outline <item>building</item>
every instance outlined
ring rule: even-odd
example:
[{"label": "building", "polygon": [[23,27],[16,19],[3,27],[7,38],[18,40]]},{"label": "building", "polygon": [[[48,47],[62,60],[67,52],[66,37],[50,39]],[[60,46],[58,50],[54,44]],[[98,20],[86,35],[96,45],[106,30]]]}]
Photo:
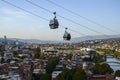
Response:
[{"label": "building", "polygon": [[6,60],[14,58],[13,57],[13,53],[11,52],[5,52],[4,55],[4,59]]},{"label": "building", "polygon": [[6,35],[4,37],[4,44],[7,45],[8,43]]}]

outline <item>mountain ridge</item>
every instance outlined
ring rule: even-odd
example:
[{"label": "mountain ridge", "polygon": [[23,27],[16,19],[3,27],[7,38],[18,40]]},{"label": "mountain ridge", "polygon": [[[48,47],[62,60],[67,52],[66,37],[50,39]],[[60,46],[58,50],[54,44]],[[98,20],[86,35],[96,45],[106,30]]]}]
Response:
[{"label": "mountain ridge", "polygon": [[105,39],[116,38],[120,38],[120,35],[97,35],[95,36],[89,36],[79,37],[71,39],[71,41],[74,41],[72,42],[77,41],[81,41],[90,40],[101,39]]},{"label": "mountain ridge", "polygon": [[[116,38],[120,38],[120,35],[107,35],[109,36],[101,35],[98,35],[94,36],[89,36],[79,37],[73,38],[69,41],[63,41],[65,40],[61,41],[57,41],[47,40],[33,39],[27,39],[13,38],[8,38],[8,40],[12,40],[16,41],[16,40],[21,42],[30,43],[36,43],[40,44],[44,43],[42,44],[47,43],[64,43],[68,42],[66,43],[73,42],[79,42],[87,40],[92,40],[101,39],[105,39]],[[0,39],[4,39],[2,38],[0,38]]]}]

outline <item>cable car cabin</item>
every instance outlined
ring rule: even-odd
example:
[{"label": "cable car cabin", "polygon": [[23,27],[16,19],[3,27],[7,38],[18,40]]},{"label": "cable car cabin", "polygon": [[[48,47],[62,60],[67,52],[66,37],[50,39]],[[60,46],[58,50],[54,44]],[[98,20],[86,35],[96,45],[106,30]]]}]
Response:
[{"label": "cable car cabin", "polygon": [[56,18],[56,12],[53,12],[54,16],[55,17],[51,20],[50,21],[49,25],[51,29],[55,29],[58,28],[59,24],[58,20]]},{"label": "cable car cabin", "polygon": [[71,37],[70,33],[66,32],[65,32],[63,36],[63,39],[66,40],[70,40],[71,38]]},{"label": "cable car cabin", "polygon": [[50,28],[50,29],[54,29],[58,28],[59,24],[57,19],[55,17],[52,21],[51,19],[49,24]]}]

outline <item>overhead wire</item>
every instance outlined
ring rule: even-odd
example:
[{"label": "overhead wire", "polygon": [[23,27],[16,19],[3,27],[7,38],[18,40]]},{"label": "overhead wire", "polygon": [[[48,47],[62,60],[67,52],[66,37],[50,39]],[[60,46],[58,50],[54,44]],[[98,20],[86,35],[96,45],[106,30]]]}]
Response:
[{"label": "overhead wire", "polygon": [[[70,19],[57,14],[57,16],[58,16],[66,20],[78,25],[89,30],[98,34],[101,34],[105,36],[105,37],[109,37],[109,36],[103,33],[90,28],[79,23],[77,23],[77,22]],[[40,6],[41,5],[36,5],[38,4],[31,2],[33,1],[25,0],[27,2],[33,5],[34,6],[38,7],[50,13],[54,13],[53,12],[47,9]]]},{"label": "overhead wire", "polygon": [[31,12],[27,10],[17,6],[5,0],[0,0],[10,5],[22,10],[28,13],[38,17],[44,20],[49,21],[49,20],[38,15]]},{"label": "overhead wire", "polygon": [[62,25],[60,25],[61,27],[66,28],[70,31],[77,33],[82,35],[87,36],[86,34],[79,32],[76,31],[72,29],[66,27]]},{"label": "overhead wire", "polygon": [[120,34],[119,32],[115,31],[110,28],[109,28],[104,25],[90,19],[86,17],[82,16],[79,14],[75,12],[64,7],[50,0],[45,0],[52,4],[58,7],[63,9],[68,12],[74,15],[81,17],[81,18],[86,20],[90,22],[99,26],[99,27],[103,27],[105,29],[115,33]]},{"label": "overhead wire", "polygon": [[[18,6],[12,3],[5,0],[0,0],[3,1],[5,3],[10,5],[21,10],[26,12],[37,17],[42,19],[46,21],[50,21],[49,20],[34,13],[25,9]],[[69,28],[67,29],[78,34],[82,35],[86,35],[86,34],[78,32],[72,29]],[[63,28],[67,28],[65,26],[59,25]],[[89,36],[87,37],[91,38],[93,37]]]},{"label": "overhead wire", "polygon": [[83,35],[89,37],[89,39],[93,39],[93,36],[90,36],[88,35],[77,31],[66,27],[62,25],[59,25],[63,28],[67,28],[68,30],[78,34]]},{"label": "overhead wire", "polygon": [[[44,10],[50,13],[54,13],[53,12],[49,10],[38,5],[28,0],[24,0],[31,4]],[[69,30],[82,35],[88,36],[90,38],[93,36],[89,36],[87,35],[76,31],[68,28]],[[71,21],[76,24],[83,26],[84,25],[82,25],[71,20],[59,15],[56,16],[58,16],[70,21]],[[65,28],[67,28],[63,26],[61,25],[60,25],[61,27]],[[94,30],[94,32],[98,33],[97,32],[97,31]],[[91,30],[91,28],[87,28],[90,30]],[[105,33],[104,36],[106,36]],[[85,25],[84,27],[86,27]],[[107,35],[107,37],[108,37],[108,36]]]}]

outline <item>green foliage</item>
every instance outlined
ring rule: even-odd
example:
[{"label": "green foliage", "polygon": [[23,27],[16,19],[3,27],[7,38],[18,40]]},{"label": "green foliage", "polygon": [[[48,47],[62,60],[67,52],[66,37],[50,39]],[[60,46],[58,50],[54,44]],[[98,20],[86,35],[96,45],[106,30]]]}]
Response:
[{"label": "green foliage", "polygon": [[51,76],[48,74],[33,74],[34,78],[34,80],[51,80]]},{"label": "green foliage", "polygon": [[40,80],[40,74],[33,74],[35,80]]},{"label": "green foliage", "polygon": [[87,80],[87,77],[85,71],[81,68],[83,67],[78,67],[74,69],[73,76],[73,80]]},{"label": "green foliage", "polygon": [[61,74],[58,75],[60,76],[56,76],[58,77],[53,80],[87,80],[87,78],[86,74],[82,68],[83,67],[75,67],[77,68],[71,70],[67,69],[64,69]]},{"label": "green foliage", "polygon": [[34,58],[35,58],[39,59],[40,57],[40,53],[36,51],[34,51]]},{"label": "green foliage", "polygon": [[69,69],[64,69],[62,73],[58,76],[60,80],[72,80],[72,75]]},{"label": "green foliage", "polygon": [[112,68],[111,69],[110,65],[109,65],[105,63],[101,65],[101,74],[109,73],[113,73],[114,72]]},{"label": "green foliage", "polygon": [[70,61],[73,55],[71,54],[67,54],[66,58],[67,56],[67,59],[70,59]]},{"label": "green foliage", "polygon": [[48,60],[48,64],[46,66],[46,72],[49,74],[51,74],[54,69],[56,66],[59,60],[58,58],[49,58]]},{"label": "green foliage", "polygon": [[113,55],[120,59],[120,52],[114,51],[116,50],[106,49],[101,49],[99,48],[96,50],[107,53],[108,54]]},{"label": "green foliage", "polygon": [[41,52],[41,51],[40,47],[38,47],[34,49],[35,51],[40,52]]},{"label": "green foliage", "polygon": [[94,74],[100,74],[113,73],[113,70],[108,64],[104,63],[105,64],[95,63],[97,64],[93,65],[91,69]]},{"label": "green foliage", "polygon": [[41,74],[40,76],[40,80],[51,80],[51,76],[48,74]]},{"label": "green foliage", "polygon": [[34,53],[34,58],[35,58],[39,59],[40,57],[40,51],[41,53],[40,47],[36,47],[38,48],[33,49]]},{"label": "green foliage", "polygon": [[100,74],[100,63],[95,63],[97,64],[93,65],[91,69],[94,74]]},{"label": "green foliage", "polygon": [[92,60],[94,63],[101,62],[105,61],[103,59],[104,56],[97,53],[95,54],[94,55],[94,56]]},{"label": "green foliage", "polygon": [[40,54],[40,59],[45,59],[45,57],[43,53],[41,56]]},{"label": "green foliage", "polygon": [[115,76],[116,76],[120,77],[120,70],[118,70],[115,72]]}]

